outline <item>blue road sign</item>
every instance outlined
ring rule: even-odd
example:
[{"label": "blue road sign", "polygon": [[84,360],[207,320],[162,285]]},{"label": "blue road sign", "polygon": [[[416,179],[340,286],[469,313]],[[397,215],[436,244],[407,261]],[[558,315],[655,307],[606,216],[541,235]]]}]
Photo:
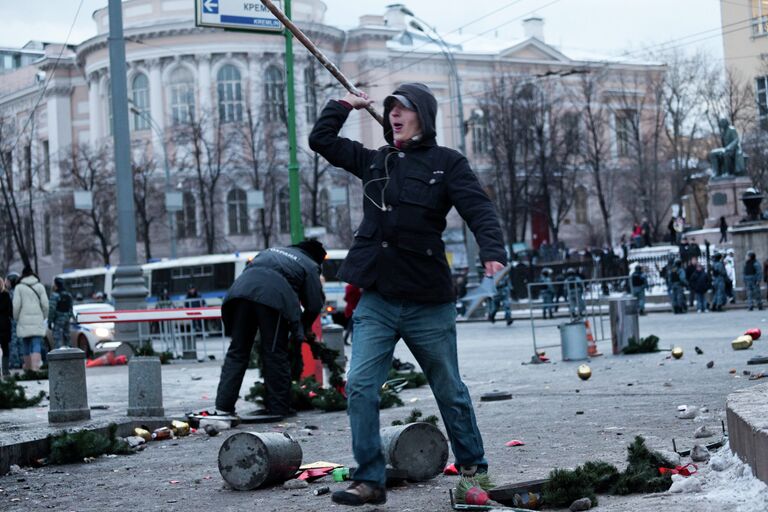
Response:
[{"label": "blue road sign", "polygon": [[[259,0],[196,0],[196,25],[214,27],[276,32],[282,31],[282,24]],[[277,6],[282,8],[281,1],[276,1]]]}]

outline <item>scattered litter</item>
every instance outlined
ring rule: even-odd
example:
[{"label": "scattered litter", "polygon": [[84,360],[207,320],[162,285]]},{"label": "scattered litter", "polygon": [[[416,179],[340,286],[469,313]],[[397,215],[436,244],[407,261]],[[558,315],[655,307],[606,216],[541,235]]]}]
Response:
[{"label": "scattered litter", "polygon": [[680,475],[684,477],[687,477],[697,473],[698,471],[698,465],[690,463],[683,466],[679,465],[676,465],[675,468],[669,468],[663,467],[659,468],[659,473],[663,475],[665,474],[676,475]]},{"label": "scattered litter", "polygon": [[683,406],[683,409],[678,408],[679,412],[678,415],[678,419],[693,419],[697,416],[698,412],[698,408],[695,406]]},{"label": "scattered litter", "polygon": [[585,497],[574,501],[570,506],[569,509],[572,512],[577,512],[589,510],[592,506],[592,502],[589,497]]},{"label": "scattered litter", "polygon": [[581,410],[577,411],[576,410],[576,415],[583,415],[584,413],[584,411],[579,411]]},{"label": "scattered litter", "polygon": [[710,457],[710,453],[708,449],[704,446],[699,444],[695,444],[691,452],[691,460],[695,462],[704,462],[708,461]]},{"label": "scattered litter", "polygon": [[170,480],[169,483],[172,484],[177,484],[181,482],[178,480]]},{"label": "scattered litter", "polygon": [[731,344],[733,350],[746,350],[752,346],[753,338],[747,335],[742,335],[733,340]]},{"label": "scattered litter", "polygon": [[495,390],[492,392],[484,393],[481,397],[481,401],[497,401],[508,400],[512,398],[512,394],[508,392]]},{"label": "scattered litter", "polygon": [[715,434],[714,433],[708,429],[706,425],[702,425],[695,430],[694,435],[695,438],[706,438],[711,437]]},{"label": "scattered litter", "polygon": [[697,346],[695,346],[694,349],[697,355],[703,355],[704,353],[702,349],[701,349]]},{"label": "scattered litter", "polygon": [[137,447],[147,442],[145,440],[143,437],[137,436],[129,436],[125,438],[125,440],[129,446],[133,448]]},{"label": "scattered litter", "polygon": [[729,368],[729,373],[732,374],[736,374],[737,370],[735,368],[731,368],[730,370]]},{"label": "scattered litter", "polygon": [[768,376],[765,372],[759,372],[755,374],[752,374],[749,378],[749,380],[758,380]]},{"label": "scattered litter", "polygon": [[526,444],[525,443],[519,440],[514,439],[505,443],[505,446],[510,447],[523,446]]},{"label": "scattered litter", "polygon": [[313,490],[313,495],[318,496],[326,494],[330,492],[330,488],[328,486],[324,486]]},{"label": "scattered litter", "polygon": [[193,381],[198,381],[202,380],[202,376],[192,376],[191,379]]},{"label": "scattered litter", "polygon": [[761,330],[758,328],[751,328],[753,329],[749,329],[743,334],[752,337],[753,340],[758,340],[761,336]]},{"label": "scattered litter", "polygon": [[707,368],[710,369],[714,367],[714,361],[709,361],[706,365]]},{"label": "scattered litter", "polygon": [[446,475],[454,476],[459,474],[459,473],[455,465],[456,464],[451,463],[444,468],[443,474]]},{"label": "scattered litter", "polygon": [[296,490],[301,489],[308,488],[309,485],[307,481],[303,480],[296,479],[292,479],[287,481],[283,484],[283,488],[287,490]]}]

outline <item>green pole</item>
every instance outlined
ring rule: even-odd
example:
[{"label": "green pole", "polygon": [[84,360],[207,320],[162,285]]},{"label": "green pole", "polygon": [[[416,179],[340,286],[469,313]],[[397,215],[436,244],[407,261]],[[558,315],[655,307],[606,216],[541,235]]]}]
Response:
[{"label": "green pole", "polygon": [[[299,166],[297,158],[296,129],[296,116],[295,103],[292,34],[289,30],[285,30],[285,63],[286,73],[288,117],[287,121],[289,142],[289,163],[288,167],[290,199],[290,215],[291,240],[294,245],[304,239],[304,233],[301,217],[301,210],[299,180]],[[291,0],[284,0],[284,11],[287,18],[291,19]]]}]

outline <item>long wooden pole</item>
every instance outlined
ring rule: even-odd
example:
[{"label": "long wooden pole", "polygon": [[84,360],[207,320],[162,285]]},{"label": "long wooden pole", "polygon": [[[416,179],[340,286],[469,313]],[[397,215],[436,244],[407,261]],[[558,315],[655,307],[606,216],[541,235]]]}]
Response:
[{"label": "long wooden pole", "polygon": [[[275,15],[283,24],[303,45],[311,54],[315,56],[322,65],[351,93],[359,96],[362,92],[352,84],[344,75],[316,46],[280,9],[273,4],[271,0],[261,0],[261,3]],[[370,104],[366,109],[379,123],[383,125],[383,117]]]}]

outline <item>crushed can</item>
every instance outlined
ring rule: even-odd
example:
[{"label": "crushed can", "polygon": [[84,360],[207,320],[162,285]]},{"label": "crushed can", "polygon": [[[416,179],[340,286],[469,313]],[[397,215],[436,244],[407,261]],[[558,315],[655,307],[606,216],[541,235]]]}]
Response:
[{"label": "crushed can", "polygon": [[142,438],[147,442],[151,441],[153,439],[152,437],[152,433],[145,429],[139,427],[135,427],[137,428],[134,428],[134,435]]},{"label": "crushed can", "polygon": [[170,428],[166,427],[161,427],[157,429],[152,433],[152,439],[156,440],[173,439],[173,432]]},{"label": "crushed can", "polygon": [[171,428],[176,436],[181,437],[189,435],[190,431],[190,427],[188,423],[176,420],[173,420],[171,424]]}]

